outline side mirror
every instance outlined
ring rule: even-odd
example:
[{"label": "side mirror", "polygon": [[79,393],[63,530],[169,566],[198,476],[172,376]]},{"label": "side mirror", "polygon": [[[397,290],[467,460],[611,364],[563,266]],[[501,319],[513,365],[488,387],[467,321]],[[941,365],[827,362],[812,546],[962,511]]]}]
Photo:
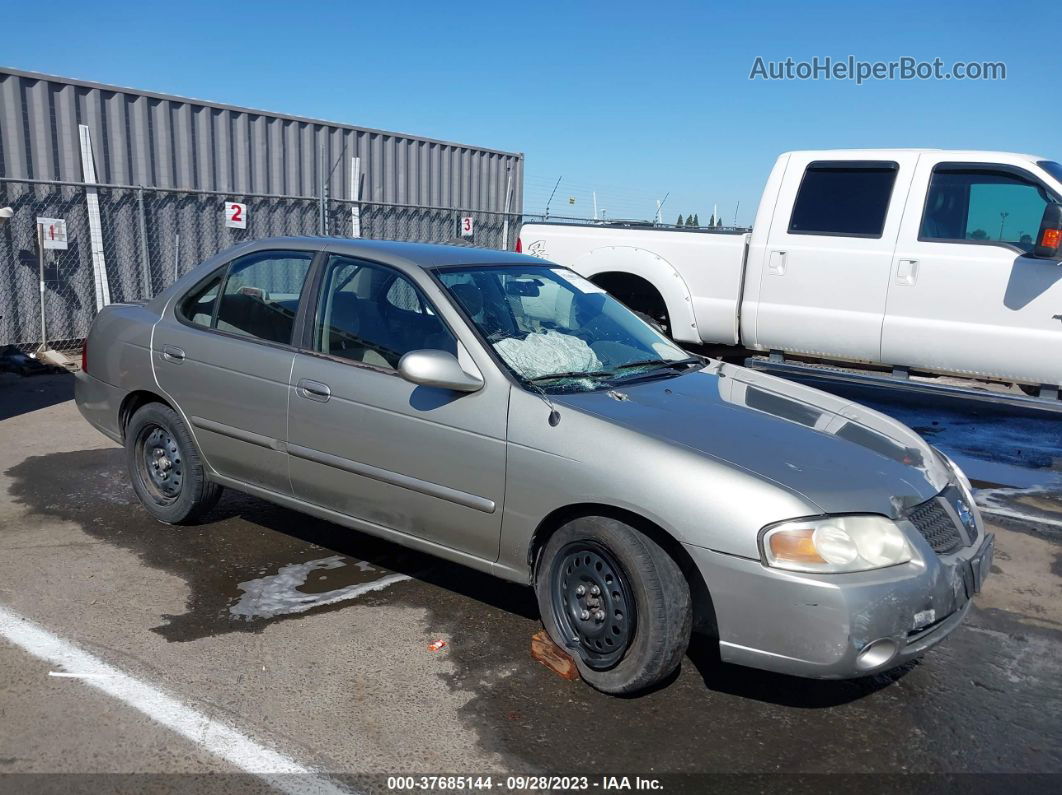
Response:
[{"label": "side mirror", "polygon": [[1062,257],[1062,204],[1056,203],[1050,203],[1044,210],[1039,232],[1033,252],[1033,257],[1058,260]]},{"label": "side mirror", "polygon": [[469,393],[477,391],[483,387],[483,378],[465,373],[454,354],[439,350],[416,350],[406,353],[400,360],[398,366],[399,375],[406,380],[415,384]]}]

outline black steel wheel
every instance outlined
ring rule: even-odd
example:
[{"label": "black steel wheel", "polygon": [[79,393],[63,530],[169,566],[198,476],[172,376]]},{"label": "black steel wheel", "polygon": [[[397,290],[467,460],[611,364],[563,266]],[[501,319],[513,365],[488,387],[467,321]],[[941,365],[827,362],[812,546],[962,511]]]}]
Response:
[{"label": "black steel wheel", "polygon": [[131,417],[125,429],[127,463],[134,490],[146,510],[159,520],[171,524],[191,523],[213,507],[221,495],[221,487],[209,479],[193,438],[181,418],[174,410],[162,403],[149,403],[138,409]]},{"label": "black steel wheel", "polygon": [[622,568],[606,547],[590,540],[567,543],[555,556],[550,573],[553,609],[559,627],[565,638],[578,645],[579,654],[587,665],[596,670],[605,670],[615,665],[624,655],[634,636],[637,617],[635,603]]},{"label": "black steel wheel", "polygon": [[574,519],[555,530],[542,548],[535,571],[535,590],[543,623],[552,640],[572,655],[585,682],[606,693],[628,694],[649,688],[665,679],[677,669],[688,645],[692,626],[692,605],[689,586],[677,562],[647,534],[620,520],[596,515]]},{"label": "black steel wheel", "polygon": [[179,498],[184,482],[184,462],[180,447],[172,433],[159,425],[148,423],[141,429],[136,443],[138,451],[142,477],[152,496],[160,505],[167,505]]}]

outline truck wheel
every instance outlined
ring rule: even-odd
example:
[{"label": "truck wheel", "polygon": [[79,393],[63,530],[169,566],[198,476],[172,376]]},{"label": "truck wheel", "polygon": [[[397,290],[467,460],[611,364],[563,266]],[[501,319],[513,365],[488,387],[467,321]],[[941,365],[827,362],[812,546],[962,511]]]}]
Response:
[{"label": "truck wheel", "polygon": [[535,589],[542,620],[552,640],[572,655],[584,680],[597,689],[610,694],[631,694],[652,686],[676,670],[688,646],[691,632],[692,612],[689,587],[678,565],[659,545],[624,522],[602,517],[582,517],[565,524],[553,534],[544,548],[537,571]]},{"label": "truck wheel", "polygon": [[129,421],[125,435],[126,458],[134,490],[147,511],[158,520],[170,524],[193,523],[216,504],[221,494],[221,487],[208,480],[200,456],[189,431],[177,413],[161,403],[149,403],[136,411]]}]

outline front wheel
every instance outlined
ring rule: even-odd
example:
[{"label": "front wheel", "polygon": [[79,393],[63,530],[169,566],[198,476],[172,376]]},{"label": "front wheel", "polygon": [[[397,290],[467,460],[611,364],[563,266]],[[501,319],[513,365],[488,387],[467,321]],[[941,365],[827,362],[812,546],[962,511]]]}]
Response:
[{"label": "front wheel", "polygon": [[214,506],[220,497],[221,487],[208,480],[203,463],[189,431],[177,413],[162,403],[149,403],[136,411],[131,418],[125,432],[126,458],[134,490],[143,505],[156,519],[169,524],[192,523]]},{"label": "front wheel", "polygon": [[585,517],[571,521],[557,530],[545,545],[537,571],[535,587],[542,620],[553,641],[572,654],[584,680],[597,689],[611,694],[630,694],[650,687],[675,672],[689,644],[692,622],[690,589],[678,565],[658,544],[626,523],[603,517]]}]

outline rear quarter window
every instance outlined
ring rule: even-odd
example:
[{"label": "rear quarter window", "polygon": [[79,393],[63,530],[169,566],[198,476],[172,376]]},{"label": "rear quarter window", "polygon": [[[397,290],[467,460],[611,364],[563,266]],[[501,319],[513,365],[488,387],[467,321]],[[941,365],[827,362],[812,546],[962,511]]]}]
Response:
[{"label": "rear quarter window", "polygon": [[898,168],[896,162],[825,163],[811,163],[806,170],[796,196],[788,230],[790,234],[799,234],[881,238]]}]

